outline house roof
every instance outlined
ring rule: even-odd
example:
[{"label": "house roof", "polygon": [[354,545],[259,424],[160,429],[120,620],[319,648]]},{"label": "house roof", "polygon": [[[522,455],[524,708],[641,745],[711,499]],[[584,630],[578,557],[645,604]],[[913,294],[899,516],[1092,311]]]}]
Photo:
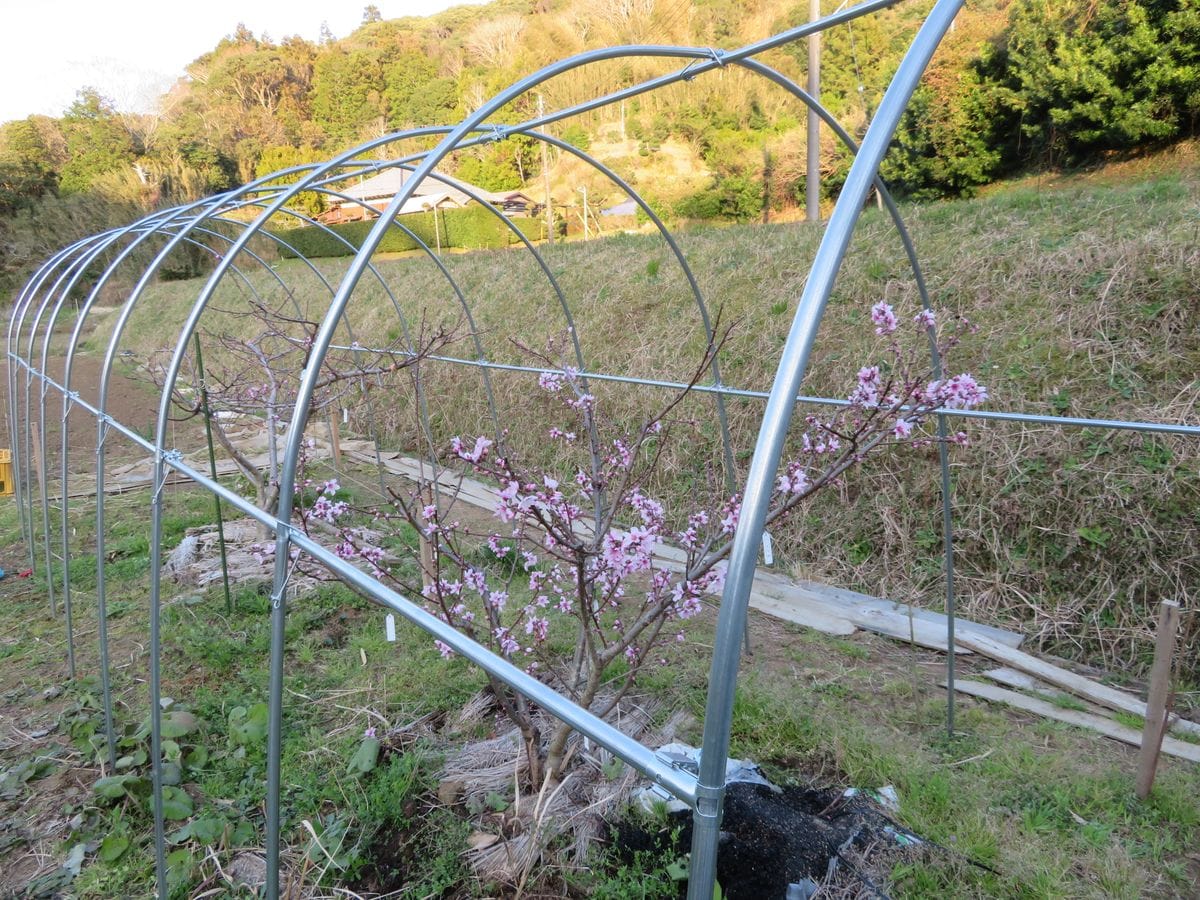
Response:
[{"label": "house roof", "polygon": [[635,215],[638,209],[637,203],[631,199],[627,199],[615,205],[602,210],[601,215],[608,216],[631,216]]},{"label": "house roof", "polygon": [[[367,202],[386,198],[390,199],[402,190],[412,177],[411,171],[397,167],[392,167],[358,183],[347,186],[341,193],[354,200]],[[461,205],[469,202],[471,198],[470,191],[481,192],[479,188],[437,173],[439,178],[428,177],[415,187],[414,197],[438,194],[449,194]]]},{"label": "house roof", "polygon": [[[516,199],[523,199],[529,203],[535,202],[520,190],[514,190],[493,192],[441,173],[432,173],[438,177],[427,177],[418,185],[402,212],[406,212],[435,205],[442,207],[447,199],[460,207],[477,198],[490,203],[499,203]],[[398,167],[391,167],[356,184],[349,185],[339,192],[354,201],[369,202],[392,198],[405,187],[413,174],[410,170]],[[413,204],[419,198],[430,198],[429,204]],[[348,200],[339,200],[337,205],[346,205]],[[435,202],[431,199],[435,197],[439,199]]]}]

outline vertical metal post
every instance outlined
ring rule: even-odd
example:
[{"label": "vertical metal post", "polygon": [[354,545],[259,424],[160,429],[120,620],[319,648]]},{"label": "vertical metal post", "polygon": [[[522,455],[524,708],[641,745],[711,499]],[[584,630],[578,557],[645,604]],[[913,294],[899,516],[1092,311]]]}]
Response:
[{"label": "vertical metal post", "polygon": [[106,596],[106,581],[104,547],[105,512],[103,484],[105,457],[105,444],[109,425],[102,416],[97,418],[96,459],[96,498],[95,525],[97,549],[97,607],[102,701],[106,740],[110,767],[115,767],[116,739],[113,710],[109,656],[108,623]]},{"label": "vertical metal post", "polygon": [[[211,421],[211,414],[204,371],[200,337],[197,332],[194,337],[197,371],[202,409],[205,425],[207,447],[211,477],[216,481],[218,477]],[[233,608],[227,561],[227,554],[221,501],[218,495],[213,495],[218,533],[224,592],[227,614],[232,614]]]},{"label": "vertical metal post", "polygon": [[[554,225],[548,156],[548,149],[546,141],[541,141],[541,155],[544,189],[545,199],[546,239],[547,243],[554,243],[553,229]],[[545,116],[543,95],[539,91],[538,98],[538,118]]]},{"label": "vertical metal post", "polygon": [[855,159],[815,257],[782,354],[764,414],[748,476],[720,609],[710,675],[695,809],[688,900],[710,900],[715,881],[721,810],[742,636],[752,582],[774,478],[820,321],[865,199],[902,114],[919,79],[963,0],[938,0],[901,63]]},{"label": "vertical metal post", "polygon": [[[950,476],[947,441],[948,435],[946,416],[940,413],[937,417],[937,431],[939,439],[939,459],[941,478],[944,568],[945,605],[947,625],[947,706],[946,718],[947,738],[953,739],[955,732],[955,689],[956,667],[955,651],[956,637],[956,610],[952,496],[952,484]],[[939,358],[936,362],[935,375],[939,380],[942,376]]]},{"label": "vertical metal post", "polygon": [[[165,821],[163,804],[161,710],[161,595],[159,566],[161,567],[163,486],[167,475],[164,465],[164,452],[160,445],[155,456],[152,484],[154,491],[152,505],[151,540],[150,652],[150,669],[149,688],[150,692],[152,807],[157,889],[159,900],[169,897],[168,890],[165,844]],[[160,420],[159,431],[160,437],[164,425]]]},{"label": "vertical metal post", "polygon": [[[266,803],[267,807],[266,853],[268,862],[266,885],[266,900],[279,900],[279,862],[281,830],[281,812],[280,793],[281,787],[282,703],[286,617],[286,586],[290,549],[288,521],[291,515],[291,504],[281,502],[281,510],[278,514],[276,553],[271,606],[271,625],[269,679],[269,726],[268,730]],[[289,453],[284,465],[286,476],[295,479],[294,456]]]},{"label": "vertical metal post", "polygon": [[[816,111],[811,108],[807,111],[806,160],[806,220],[811,223],[820,222],[820,120]],[[808,60],[807,91],[815,102],[819,102],[820,80],[821,35],[818,30],[807,37]],[[809,13],[810,21],[817,21],[821,17],[820,0],[809,0]]]}]

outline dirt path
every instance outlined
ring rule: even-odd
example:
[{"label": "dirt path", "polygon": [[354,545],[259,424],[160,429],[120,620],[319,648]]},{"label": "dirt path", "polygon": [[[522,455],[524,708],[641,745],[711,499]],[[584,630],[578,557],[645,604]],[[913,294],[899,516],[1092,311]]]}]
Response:
[{"label": "dirt path", "polygon": [[[106,410],[115,419],[139,434],[150,437],[156,420],[159,392],[146,375],[127,362],[120,360],[115,364],[109,384]],[[68,417],[68,449],[71,473],[91,472],[94,468],[97,431],[95,419],[86,409],[74,408]],[[82,354],[75,357],[70,385],[87,402],[98,406],[103,357]],[[60,393],[52,386],[46,393],[46,431],[47,457],[51,479],[60,466],[62,409]],[[111,432],[106,442],[107,459],[112,465],[145,458],[145,451],[117,432]],[[171,423],[172,445],[190,449],[203,440],[201,431],[192,423]],[[64,358],[55,357],[48,360],[47,371],[56,382],[64,383]],[[36,430],[40,388],[35,382],[31,387],[32,424]],[[10,402],[5,389],[0,410],[6,424]],[[18,395],[23,406],[25,378],[18,373]],[[7,386],[7,360],[0,360],[2,383]],[[30,440],[36,442],[38,431],[30,432]]]}]

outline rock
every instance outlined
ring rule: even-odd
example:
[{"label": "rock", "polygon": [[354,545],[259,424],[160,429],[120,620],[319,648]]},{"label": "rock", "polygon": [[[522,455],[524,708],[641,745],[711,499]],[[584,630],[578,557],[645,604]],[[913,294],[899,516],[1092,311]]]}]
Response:
[{"label": "rock", "polygon": [[452,807],[456,805],[461,801],[465,788],[464,782],[457,780],[452,780],[448,779],[439,783],[437,790],[437,796],[440,803],[447,807]]},{"label": "rock", "polygon": [[200,540],[198,536],[193,534],[188,534],[170,554],[163,566],[164,573],[174,582],[188,584],[195,584],[194,579],[188,576],[188,569],[199,561],[200,556],[199,552]]},{"label": "rock", "polygon": [[256,853],[243,852],[236,855],[227,867],[229,876],[235,885],[242,884],[255,888],[266,883],[267,868],[265,859]]}]

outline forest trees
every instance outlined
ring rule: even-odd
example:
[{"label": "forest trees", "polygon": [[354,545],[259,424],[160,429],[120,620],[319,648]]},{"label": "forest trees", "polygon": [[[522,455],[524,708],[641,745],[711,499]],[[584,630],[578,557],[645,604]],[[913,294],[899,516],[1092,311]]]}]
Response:
[{"label": "forest trees", "polygon": [[1006,27],[993,39],[983,32],[950,37],[947,53],[936,63],[905,116],[883,174],[909,193],[927,197],[965,193],[1002,175],[1032,165],[1078,164],[1110,151],[1130,151],[1194,134],[1200,109],[1200,4],[1192,0],[1016,0],[1009,9]]},{"label": "forest trees", "polygon": [[63,117],[61,125],[67,146],[67,159],[59,174],[59,189],[63,194],[85,191],[92,187],[99,176],[131,166],[138,155],[139,149],[110,101],[91,88],[84,88]]},{"label": "forest trees", "polygon": [[[516,78],[567,54],[620,40],[653,39],[703,46],[733,46],[792,26],[807,20],[807,5],[791,0],[694,0],[684,7],[646,0],[569,1],[528,11],[514,7],[458,7],[426,19],[385,20],[369,5],[360,28],[345,38],[271,40],[242,26],[192,63],[153,114],[120,113],[95,90],[85,90],[61,119],[38,117],[0,127],[0,233],[22,228],[16,216],[53,219],[60,199],[95,194],[87,208],[97,215],[195,199],[251,180],[277,158],[322,159],[369,139],[410,127],[452,124]],[[1200,0],[980,0],[960,12],[904,118],[882,173],[899,193],[920,198],[965,194],[1003,175],[1032,166],[1076,164],[1114,152],[1129,152],[1193,135],[1200,112]],[[768,206],[790,206],[803,189],[803,109],[784,94],[729,66],[715,77],[630,101],[620,113],[621,132],[639,143],[629,166],[650,168],[666,140],[685,145],[713,179],[693,197],[657,197],[688,217],[752,220]],[[827,32],[823,45],[822,102],[859,137],[926,8],[901,4]],[[453,155],[449,173],[491,189],[514,188],[540,175],[541,158],[527,139],[513,139]],[[601,95],[653,74],[642,62],[578,70],[543,86],[547,109]],[[823,188],[835,194],[850,162],[830,141],[823,149]],[[787,76],[803,81],[807,62],[803,46],[793,45],[769,60]],[[594,143],[612,109],[571,122],[578,143]],[[532,114],[526,97],[493,115],[492,123],[513,124]],[[102,230],[116,221],[89,220],[89,231]],[[25,258],[8,238],[8,259]]]},{"label": "forest trees", "polygon": [[0,127],[0,216],[12,214],[18,210],[30,208],[37,199],[57,188],[57,178],[49,158],[49,150],[31,118],[7,123]]}]

